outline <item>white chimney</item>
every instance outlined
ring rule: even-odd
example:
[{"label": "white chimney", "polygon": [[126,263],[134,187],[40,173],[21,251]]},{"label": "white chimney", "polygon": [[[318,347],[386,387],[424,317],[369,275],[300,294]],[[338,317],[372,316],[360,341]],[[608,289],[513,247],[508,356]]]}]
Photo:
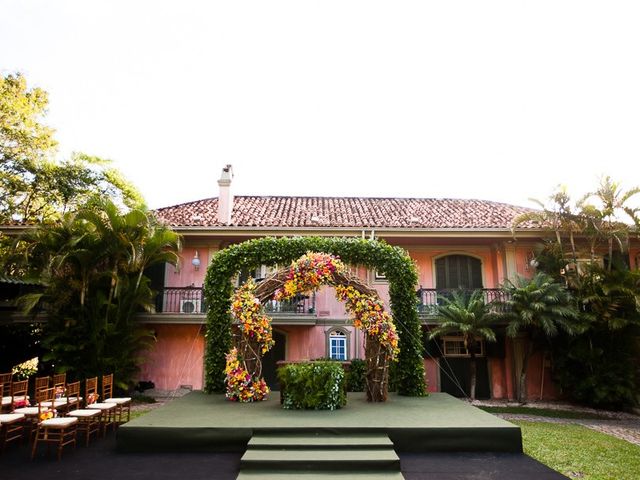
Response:
[{"label": "white chimney", "polygon": [[229,225],[231,222],[231,215],[233,208],[233,196],[231,192],[231,185],[233,174],[232,165],[228,164],[223,168],[221,176],[218,182],[219,187],[218,208],[218,220],[225,225]]}]

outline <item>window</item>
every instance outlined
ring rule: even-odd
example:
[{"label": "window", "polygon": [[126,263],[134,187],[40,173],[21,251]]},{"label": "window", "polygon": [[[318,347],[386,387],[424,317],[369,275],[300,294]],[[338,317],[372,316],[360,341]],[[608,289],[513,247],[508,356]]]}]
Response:
[{"label": "window", "polygon": [[435,263],[436,271],[436,288],[441,289],[456,289],[460,288],[473,289],[483,288],[482,275],[482,267],[479,259],[465,255],[449,255],[437,259]]},{"label": "window", "polygon": [[237,275],[236,280],[236,286],[239,286],[246,282],[250,278],[259,281],[276,272],[278,268],[277,265],[271,266],[261,265],[261,266],[251,270],[243,270]]},{"label": "window", "polygon": [[343,361],[347,360],[347,336],[345,332],[340,330],[334,330],[329,333],[329,358],[336,360],[341,360]]},{"label": "window", "polygon": [[[470,356],[468,351],[464,345],[464,341],[462,337],[443,337],[443,350],[444,356],[453,357],[466,357]],[[481,340],[476,340],[476,347],[475,356],[484,356],[484,342]]]}]

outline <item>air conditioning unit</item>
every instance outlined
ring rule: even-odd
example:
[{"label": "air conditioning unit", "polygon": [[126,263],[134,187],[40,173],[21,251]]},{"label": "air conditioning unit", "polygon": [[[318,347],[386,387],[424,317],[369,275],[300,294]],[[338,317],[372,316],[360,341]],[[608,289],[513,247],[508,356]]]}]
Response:
[{"label": "air conditioning unit", "polygon": [[190,314],[194,314],[201,313],[201,301],[198,299],[182,299],[180,305],[180,313]]}]

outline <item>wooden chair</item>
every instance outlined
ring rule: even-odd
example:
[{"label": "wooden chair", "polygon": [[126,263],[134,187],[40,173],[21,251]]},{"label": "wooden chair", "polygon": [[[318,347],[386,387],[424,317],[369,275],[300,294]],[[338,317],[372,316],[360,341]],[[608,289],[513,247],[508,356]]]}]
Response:
[{"label": "wooden chair", "polygon": [[26,417],[22,414],[10,413],[8,414],[0,414],[0,453],[4,452],[6,446],[10,441],[19,440],[23,437],[24,427],[23,422]]},{"label": "wooden chair", "polygon": [[2,401],[0,409],[0,413],[5,412],[9,412],[13,410],[11,392],[12,378],[13,374],[11,372],[0,374],[0,398],[2,398]]},{"label": "wooden chair", "polygon": [[35,457],[37,449],[39,443],[44,442],[48,445],[52,443],[57,445],[57,457],[60,461],[64,446],[73,444],[75,450],[78,419],[74,417],[57,417],[53,416],[49,418],[48,415],[52,415],[56,411],[55,404],[55,388],[43,389],[49,400],[38,403],[37,426],[36,433],[31,454],[31,460]]},{"label": "wooden chair", "polygon": [[102,396],[105,402],[114,403],[117,405],[116,414],[117,420],[116,418],[117,424],[125,423],[123,420],[123,415],[125,412],[127,417],[126,422],[130,421],[130,410],[132,398],[130,397],[121,397],[113,398],[113,374],[108,375],[103,375],[102,380]]},{"label": "wooden chair", "polygon": [[[35,399],[36,405],[32,407],[27,400],[26,406],[16,407],[13,413],[25,415],[24,424],[26,432],[26,437],[30,439],[32,435],[36,430],[38,421],[39,409],[39,405],[47,401],[49,394],[45,388],[36,393]],[[28,380],[18,382],[14,382],[14,390],[20,393],[24,392],[26,394],[28,386]]]},{"label": "wooden chair", "polygon": [[103,436],[105,436],[108,428],[111,426],[115,427],[116,421],[116,416],[117,404],[106,402],[92,402],[90,398],[96,398],[97,394],[97,376],[86,380],[85,389],[86,409],[96,409],[102,412],[100,419]]},{"label": "wooden chair", "polygon": [[[78,381],[73,383],[72,383],[65,386],[65,396],[59,398],[59,400],[66,401],[66,405],[65,410],[69,411],[73,409],[81,408],[82,397],[80,395],[80,382]],[[57,395],[59,386],[53,386],[56,390],[56,397]]]},{"label": "wooden chair", "polygon": [[55,388],[61,387],[64,388],[66,387],[66,373],[59,373],[61,374],[56,374],[52,376],[52,386]]},{"label": "wooden chair", "polygon": [[43,389],[46,389],[50,387],[50,378],[51,377],[48,376],[44,377],[36,377],[35,382],[35,387],[34,393],[36,393]]},{"label": "wooden chair", "polygon": [[11,387],[11,411],[29,405],[30,399],[28,392],[28,378],[27,380],[23,380],[12,382]]},{"label": "wooden chair", "polygon": [[101,428],[101,421],[102,411],[98,409],[82,409],[82,397],[80,397],[80,382],[75,382],[67,385],[67,399],[70,400],[76,398],[75,408],[69,410],[66,416],[78,418],[77,432],[85,435],[86,443],[87,447],[89,444],[91,435],[95,434],[97,438]]}]

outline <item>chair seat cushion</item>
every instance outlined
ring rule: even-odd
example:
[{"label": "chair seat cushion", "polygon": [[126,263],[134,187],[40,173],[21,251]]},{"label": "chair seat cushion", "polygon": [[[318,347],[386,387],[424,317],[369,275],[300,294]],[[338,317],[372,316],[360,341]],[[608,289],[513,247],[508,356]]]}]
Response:
[{"label": "chair seat cushion", "polygon": [[3,396],[2,399],[2,404],[3,406],[10,405],[12,402],[12,398],[14,403],[19,405],[24,403],[28,403],[29,399],[29,396],[17,396],[13,397],[9,396]]},{"label": "chair seat cushion", "polygon": [[100,415],[101,411],[98,409],[81,409],[77,410],[69,411],[68,416],[73,417],[92,417]]},{"label": "chair seat cushion", "polygon": [[80,397],[62,397],[58,400],[62,400],[69,403],[77,403],[77,402],[82,400],[84,398]]},{"label": "chair seat cushion", "polygon": [[25,418],[25,414],[18,414],[14,413],[12,414],[0,414],[0,424],[7,424],[14,423],[21,420]]},{"label": "chair seat cushion", "polygon": [[113,403],[108,403],[104,402],[106,403],[95,403],[88,405],[87,404],[87,408],[91,409],[108,410],[117,407],[117,404]]},{"label": "chair seat cushion", "polygon": [[131,402],[132,399],[129,397],[123,397],[119,398],[110,398],[106,400],[110,403],[115,403],[119,405],[125,404],[129,402]]},{"label": "chair seat cushion", "polygon": [[65,427],[69,426],[78,422],[78,419],[74,417],[64,417],[60,418],[53,418],[45,420],[40,424],[46,427]]},{"label": "chair seat cushion", "polygon": [[54,399],[54,405],[55,407],[59,407],[65,405],[67,405],[67,401],[65,400],[60,399],[56,399],[55,401]]},{"label": "chair seat cushion", "polygon": [[24,408],[19,408],[14,411],[14,413],[17,413],[27,415],[36,415],[40,412],[38,412],[38,407],[22,407]]}]

